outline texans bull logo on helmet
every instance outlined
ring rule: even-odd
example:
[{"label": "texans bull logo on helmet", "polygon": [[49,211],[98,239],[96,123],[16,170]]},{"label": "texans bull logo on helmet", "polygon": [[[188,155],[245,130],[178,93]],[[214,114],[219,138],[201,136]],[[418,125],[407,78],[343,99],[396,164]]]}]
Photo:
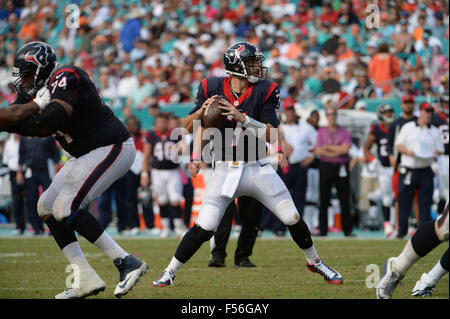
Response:
[{"label": "texans bull logo on helmet", "polygon": [[229,61],[232,64],[236,64],[240,57],[240,52],[241,52],[245,49],[244,45],[240,45],[240,46],[233,51],[232,51],[234,54],[227,54],[226,57]]},{"label": "texans bull logo on helmet", "polygon": [[[25,90],[29,96],[34,96],[38,90],[48,83],[51,74],[57,67],[56,55],[52,47],[44,42],[36,41],[22,45],[22,47],[18,49],[16,53],[12,70],[13,71],[14,83],[18,92]],[[33,79],[32,87],[26,88],[22,87],[23,76],[32,75]]]},{"label": "texans bull logo on helmet", "polygon": [[37,66],[42,65],[40,66],[45,67],[47,66],[49,62],[48,60],[49,52],[47,52],[48,48],[47,46],[39,46],[37,52],[27,52],[24,57],[26,61],[31,62],[37,65]]}]

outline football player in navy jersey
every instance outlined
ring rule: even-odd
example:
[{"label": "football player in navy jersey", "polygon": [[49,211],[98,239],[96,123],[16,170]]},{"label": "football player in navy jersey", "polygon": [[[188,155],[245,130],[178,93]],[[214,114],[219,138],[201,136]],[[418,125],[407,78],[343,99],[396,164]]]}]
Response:
[{"label": "football player in navy jersey", "polygon": [[[386,236],[390,236],[393,232],[393,228],[390,222],[391,211],[393,207],[392,184],[391,184],[393,173],[393,167],[390,166],[389,157],[387,150],[388,134],[389,126],[395,119],[395,115],[394,110],[390,104],[384,104],[377,107],[378,122],[372,123],[370,126],[370,130],[366,141],[364,145],[364,155],[367,163],[373,163],[377,166],[379,186],[381,193],[382,206],[384,221],[384,228]],[[374,163],[375,158],[370,151],[374,143],[377,147],[377,156],[378,160]],[[372,204],[377,204],[371,200]]]},{"label": "football player in navy jersey", "polygon": [[444,153],[438,157],[437,161],[438,167],[439,190],[439,194],[438,213],[442,212],[446,202],[449,200],[449,96],[447,91],[439,98],[439,105],[433,115],[432,124],[440,130],[443,144],[444,144]]},{"label": "football player in navy jersey", "polygon": [[89,203],[96,198],[116,180],[127,172],[134,160],[136,151],[133,140],[125,127],[102,101],[93,83],[86,72],[75,66],[58,66],[53,48],[42,42],[30,42],[21,47],[16,53],[14,61],[13,74],[19,96],[10,110],[23,106],[26,113],[36,103],[40,108],[22,121],[1,126],[7,131],[26,136],[53,136],[72,157],[55,176],[50,186],[40,197],[38,203],[38,212],[48,226],[56,242],[71,264],[74,271],[74,286],[54,297],[59,299],[82,298],[97,294],[105,289],[105,283],[90,266],[81,250],[75,235],[75,231],[101,249],[112,259],[120,274],[120,280],[114,292],[116,297],[120,297],[132,289],[148,267],[146,263],[139,260],[122,249],[102,228],[95,218],[87,210]]},{"label": "football player in navy jersey", "polygon": [[172,214],[175,231],[178,236],[183,236],[187,229],[181,217],[182,213],[180,206],[180,202],[182,197],[183,187],[179,168],[179,164],[174,162],[171,157],[172,151],[178,141],[170,138],[172,132],[169,128],[168,123],[168,114],[164,113],[159,113],[155,118],[155,129],[149,132],[149,141],[151,145],[151,155],[152,153],[151,165],[152,185],[153,193],[157,200],[160,211],[161,223],[163,228],[161,232],[161,237],[168,237],[170,233],[170,217]]},{"label": "football player in navy jersey", "polygon": [[[213,77],[202,80],[197,93],[196,105],[185,120],[186,126],[196,126],[193,120],[201,120],[204,110],[208,108],[215,96],[221,95],[227,97],[219,102],[223,113],[228,119],[222,127],[214,129],[215,133],[213,142],[215,167],[204,195],[197,222],[186,234],[181,241],[169,265],[153,283],[156,288],[172,285],[177,271],[191,258],[204,242],[209,240],[216,230],[228,205],[237,197],[247,195],[255,198],[273,212],[289,229],[293,239],[303,252],[307,261],[307,267],[310,271],[319,273],[330,284],[343,284],[343,278],[338,272],[324,263],[319,257],[314,247],[308,227],[300,217],[287,188],[270,164],[266,156],[266,142],[272,142],[278,138],[278,132],[270,129],[278,127],[279,122],[276,111],[280,103],[279,87],[271,81],[265,79],[267,69],[262,64],[264,57],[258,47],[246,42],[239,42],[226,49],[224,56],[225,71],[232,77]],[[194,135],[194,151],[192,155],[193,163],[188,167],[194,176],[199,172],[202,152],[196,144],[200,139]],[[193,131],[202,131],[202,127]]]}]

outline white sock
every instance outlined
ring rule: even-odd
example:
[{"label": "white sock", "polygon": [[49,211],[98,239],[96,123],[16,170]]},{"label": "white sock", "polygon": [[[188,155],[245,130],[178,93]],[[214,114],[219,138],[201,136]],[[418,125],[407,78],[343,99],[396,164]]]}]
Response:
[{"label": "white sock", "polygon": [[215,241],[215,236],[212,236],[210,240],[210,252],[212,252],[216,246]]},{"label": "white sock", "polygon": [[110,236],[107,232],[104,231],[100,237],[94,242],[94,246],[95,245],[107,254],[113,260],[117,258],[123,258],[129,255],[129,254],[122,249]]},{"label": "white sock", "polygon": [[316,259],[320,258],[317,253],[313,244],[311,247],[306,249],[302,249],[303,252],[308,263],[310,264],[314,264],[316,263]]},{"label": "white sock", "polygon": [[173,257],[171,261],[166,269],[171,269],[176,272],[184,265],[174,257]]},{"label": "white sock", "polygon": [[184,223],[182,219],[180,218],[175,218],[174,221],[174,225],[176,229],[182,229],[186,228]]},{"label": "white sock", "polygon": [[161,223],[163,231],[164,230],[169,230],[170,232],[170,219],[168,218],[161,218]]},{"label": "white sock", "polygon": [[92,269],[92,268],[87,261],[82,251],[78,241],[75,241],[64,247],[62,250],[67,259],[69,260],[70,264],[78,266],[79,270],[87,270]]},{"label": "white sock", "polygon": [[413,248],[411,241],[411,239],[409,239],[403,250],[399,256],[398,256],[396,261],[394,261],[392,266],[397,270],[403,275],[413,266],[416,261],[420,259],[420,256],[417,255]]},{"label": "white sock", "polygon": [[437,263],[428,274],[433,280],[434,284],[436,284],[444,275],[448,273],[448,271],[443,268],[440,261],[437,262]]}]

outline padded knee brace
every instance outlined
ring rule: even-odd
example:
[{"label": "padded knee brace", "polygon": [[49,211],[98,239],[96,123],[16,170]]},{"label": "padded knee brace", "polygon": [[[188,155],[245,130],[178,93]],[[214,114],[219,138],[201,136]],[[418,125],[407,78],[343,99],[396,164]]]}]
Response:
[{"label": "padded knee brace", "polygon": [[293,225],[299,222],[300,218],[300,216],[295,207],[294,203],[290,200],[282,200],[277,206],[278,216],[281,221],[286,225],[289,226],[289,225]]}]

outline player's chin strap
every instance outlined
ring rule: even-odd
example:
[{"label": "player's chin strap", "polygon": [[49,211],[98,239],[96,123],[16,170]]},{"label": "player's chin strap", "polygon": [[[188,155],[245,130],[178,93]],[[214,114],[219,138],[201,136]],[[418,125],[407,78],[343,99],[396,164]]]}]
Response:
[{"label": "player's chin strap", "polygon": [[264,138],[265,140],[267,126],[263,123],[258,121],[247,115],[245,115],[245,120],[243,124],[243,127],[254,131],[251,133],[257,133],[254,135],[260,138]]}]

